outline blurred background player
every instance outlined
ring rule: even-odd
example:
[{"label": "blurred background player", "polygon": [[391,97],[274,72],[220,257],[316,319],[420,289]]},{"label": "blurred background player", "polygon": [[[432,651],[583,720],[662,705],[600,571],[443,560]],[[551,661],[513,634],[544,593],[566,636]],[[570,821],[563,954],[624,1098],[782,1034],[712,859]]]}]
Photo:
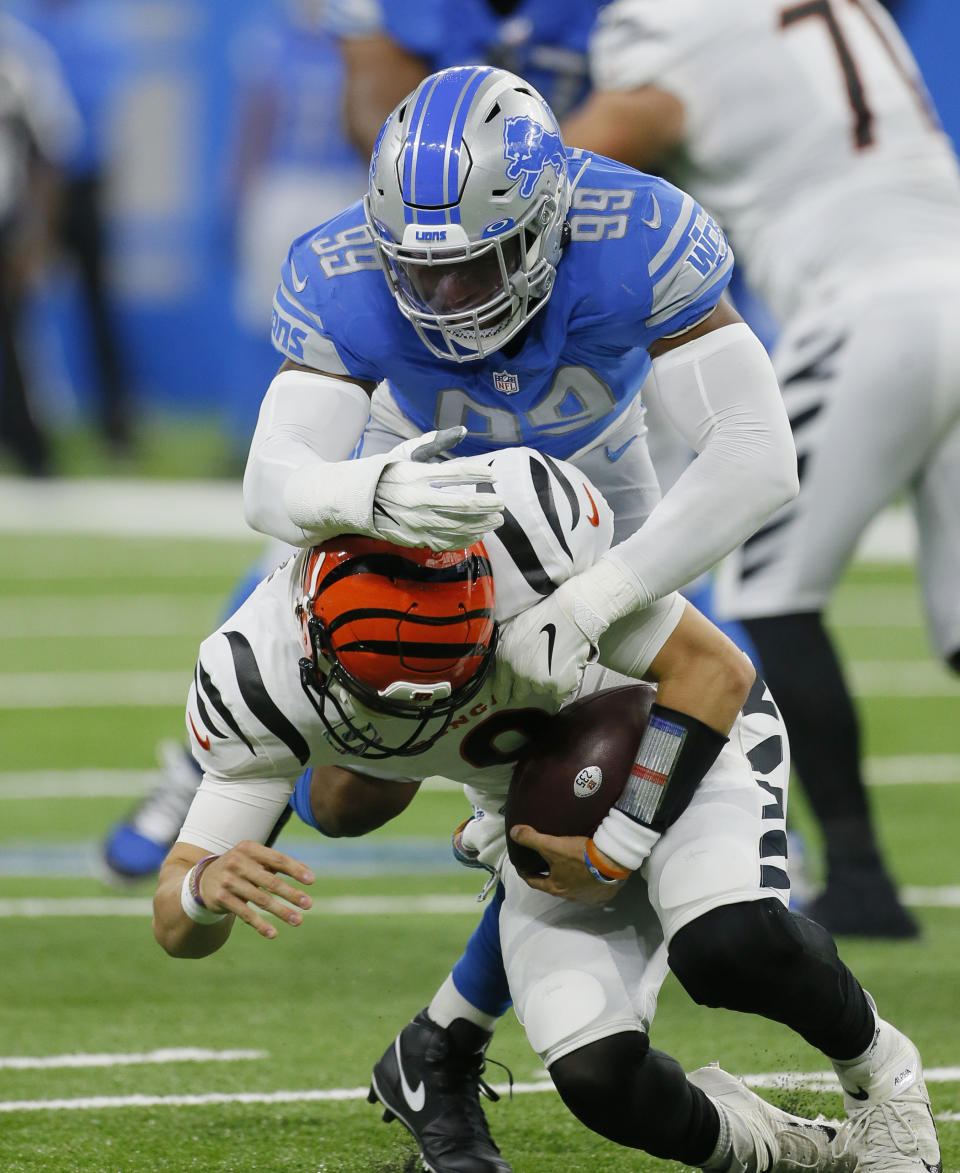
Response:
[{"label": "blurred background player", "polygon": [[97,428],[112,456],[129,457],[134,451],[134,411],[129,365],[108,284],[107,204],[111,174],[110,118],[118,97],[122,75],[120,31],[100,0],[33,0],[22,8],[32,27],[48,40],[55,52],[82,119],[82,131],[75,149],[66,161],[63,199],[57,225],[60,256],[75,269],[81,315],[93,362]]},{"label": "blurred background player", "polygon": [[331,0],[329,22],[338,37],[345,67],[343,114],[348,132],[361,154],[369,156],[385,116],[430,73],[455,65],[484,63],[508,70],[530,82],[545,99],[560,122],[585,96],[589,87],[587,48],[590,32],[604,0],[470,0],[454,5],[440,5],[422,0],[372,0],[358,5],[347,0]]},{"label": "blurred background player", "polygon": [[26,294],[50,261],[58,218],[63,212],[64,169],[79,143],[81,121],[54,52],[44,40],[8,14],[0,13],[0,381],[0,443],[24,473],[42,476],[52,471],[51,443],[35,402],[23,334],[23,311]]},{"label": "blurred background player", "polygon": [[861,764],[857,713],[823,617],[824,608],[868,521],[900,493],[909,499],[919,530],[919,566],[933,642],[945,662],[960,670],[960,354],[953,325],[960,305],[960,186],[955,158],[909,50],[877,0],[811,5],[749,0],[617,0],[602,12],[590,57],[597,90],[568,124],[570,140],[667,176],[694,192],[728,230],[742,272],[780,324],[774,359],[798,448],[801,494],[749,539],[724,568],[721,595],[724,612],[743,619],[790,731],[796,769],[823,833],[826,850],[826,887],[807,912],[834,932],[883,937],[913,937],[917,924],[900,904],[872,828]]},{"label": "blurred background player", "polygon": [[[270,339],[271,303],[279,272],[291,240],[363,193],[368,166],[344,136],[340,111],[342,70],[335,42],[325,27],[325,4],[316,0],[286,0],[242,25],[230,50],[238,92],[222,196],[222,218],[235,269],[234,308],[239,329],[227,355],[231,404],[227,417],[232,443],[245,459],[264,387],[276,370],[277,358]],[[123,882],[154,874],[179,830],[201,777],[187,745],[166,739],[156,747],[161,771],[158,783],[107,835],[102,850],[108,877]],[[225,605],[225,614],[232,613],[261,578],[290,552],[286,544],[272,540]]]},{"label": "blurred background player", "polygon": [[237,368],[230,382],[244,402],[233,402],[230,416],[241,468],[255,424],[263,386],[276,370],[276,354],[270,342],[271,306],[278,275],[291,241],[363,194],[367,178],[367,159],[345,137],[341,117],[343,72],[336,43],[326,28],[326,4],[321,0],[283,0],[243,27],[230,50],[237,85],[236,112],[226,170],[223,211],[236,266],[235,313],[244,335],[232,356]]}]

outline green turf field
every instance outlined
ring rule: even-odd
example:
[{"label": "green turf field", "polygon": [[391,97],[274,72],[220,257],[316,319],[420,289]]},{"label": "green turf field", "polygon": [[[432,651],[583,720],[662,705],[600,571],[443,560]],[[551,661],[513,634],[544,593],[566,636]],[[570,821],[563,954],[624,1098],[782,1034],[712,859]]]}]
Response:
[{"label": "green turf field", "polygon": [[[363,1097],[372,1063],[448,972],[477,916],[475,875],[446,862],[446,838],[463,813],[457,793],[431,789],[389,828],[356,843],[327,845],[290,826],[282,843],[291,852],[323,849],[314,908],[303,926],[268,942],[239,927],[223,952],[201,962],[172,961],[152,942],[146,885],[118,892],[96,878],[96,844],[154,768],[156,742],[181,735],[183,701],[199,640],[214,624],[227,592],[256,549],[255,543],[0,535],[0,1136],[1,1173],[147,1173],[155,1170],[248,1173],[399,1173],[415,1169],[413,1146],[396,1123],[387,1128]],[[960,1171],[960,872],[956,844],[960,822],[960,690],[929,656],[910,573],[905,567],[868,565],[848,575],[833,612],[861,694],[875,808],[896,874],[924,925],[922,942],[892,945],[841,942],[842,952],[885,1012],[915,1038],[923,1053],[944,1148],[944,1170]],[[517,1173],[634,1173],[675,1168],[601,1141],[571,1118],[551,1091],[513,1016],[507,1015],[490,1053],[510,1067],[521,1091],[488,1108],[492,1129]],[[654,1028],[655,1043],[691,1067],[717,1058],[737,1073],[823,1072],[826,1061],[783,1029],[751,1018],[696,1008],[670,979]],[[768,1092],[806,1115],[839,1110],[839,1097],[829,1092]],[[807,834],[809,862],[816,872],[817,844],[795,791],[791,821]],[[405,860],[402,871],[390,871],[389,858]]]}]

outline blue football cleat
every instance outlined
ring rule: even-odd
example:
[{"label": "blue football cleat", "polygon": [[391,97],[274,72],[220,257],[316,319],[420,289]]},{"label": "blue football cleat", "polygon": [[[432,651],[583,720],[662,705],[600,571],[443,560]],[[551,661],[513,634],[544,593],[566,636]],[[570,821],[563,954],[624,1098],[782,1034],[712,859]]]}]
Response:
[{"label": "blue football cleat", "polygon": [[125,820],[112,828],[103,845],[103,857],[109,879],[123,883],[153,876],[159,869],[170,847],[175,842],[201,780],[202,772],[185,746],[175,742],[163,742],[158,748],[161,770],[160,780],[127,816]]}]

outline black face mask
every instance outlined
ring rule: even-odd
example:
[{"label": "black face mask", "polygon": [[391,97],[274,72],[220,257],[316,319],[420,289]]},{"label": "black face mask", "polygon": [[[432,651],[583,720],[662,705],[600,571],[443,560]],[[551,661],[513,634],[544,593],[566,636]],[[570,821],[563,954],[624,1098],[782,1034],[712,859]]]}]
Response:
[{"label": "black face mask", "polygon": [[[314,655],[299,660],[301,687],[322,722],[330,742],[338,752],[371,760],[417,755],[426,751],[445,733],[457,711],[469,703],[485,683],[493,667],[498,630],[495,626],[480,669],[471,679],[448,696],[425,705],[393,698],[385,698],[347,673],[325,648],[326,642],[322,625],[313,617],[307,624]],[[411,723],[410,733],[388,744],[371,722],[362,724],[343,704],[332,685],[337,685],[369,711]],[[318,668],[321,658],[332,666],[325,673]],[[337,716],[335,721],[329,717],[328,704]]]}]

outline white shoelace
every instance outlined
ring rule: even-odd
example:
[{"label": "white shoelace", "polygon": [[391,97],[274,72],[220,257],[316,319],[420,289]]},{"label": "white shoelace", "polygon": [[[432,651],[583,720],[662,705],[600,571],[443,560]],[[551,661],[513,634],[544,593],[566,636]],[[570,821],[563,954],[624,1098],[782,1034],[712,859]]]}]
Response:
[{"label": "white shoelace", "polygon": [[844,1141],[844,1151],[860,1149],[858,1171],[881,1170],[887,1173],[890,1157],[905,1158],[911,1162],[909,1169],[922,1169],[918,1136],[907,1116],[895,1099],[880,1103],[856,1116]]}]

